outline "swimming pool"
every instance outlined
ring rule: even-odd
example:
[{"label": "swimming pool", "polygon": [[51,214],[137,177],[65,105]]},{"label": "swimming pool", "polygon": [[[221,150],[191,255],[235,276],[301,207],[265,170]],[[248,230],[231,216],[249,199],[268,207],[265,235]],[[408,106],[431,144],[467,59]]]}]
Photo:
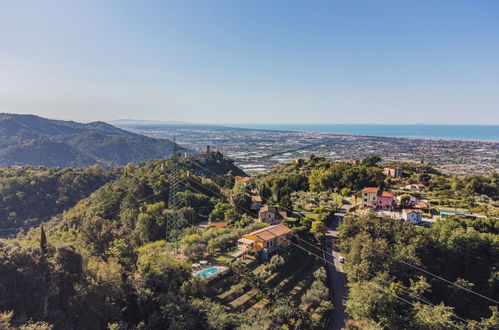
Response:
[{"label": "swimming pool", "polygon": [[203,278],[207,278],[212,276],[222,271],[223,269],[220,267],[209,267],[193,274],[193,276]]}]

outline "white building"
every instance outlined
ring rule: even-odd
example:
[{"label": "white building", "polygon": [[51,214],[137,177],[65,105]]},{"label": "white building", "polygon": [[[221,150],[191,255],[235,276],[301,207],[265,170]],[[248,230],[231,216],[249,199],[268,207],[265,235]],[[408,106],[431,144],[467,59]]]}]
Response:
[{"label": "white building", "polygon": [[382,170],[385,175],[390,176],[393,178],[397,178],[402,177],[403,173],[403,169],[399,167],[386,167]]},{"label": "white building", "polygon": [[422,212],[420,209],[403,209],[402,215],[404,220],[409,222],[412,224],[420,224],[422,221],[422,217],[423,213]]}]

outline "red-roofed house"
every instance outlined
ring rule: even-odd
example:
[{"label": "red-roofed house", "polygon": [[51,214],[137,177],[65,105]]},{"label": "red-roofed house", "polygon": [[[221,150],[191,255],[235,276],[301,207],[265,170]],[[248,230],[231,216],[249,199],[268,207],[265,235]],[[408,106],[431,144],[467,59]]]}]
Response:
[{"label": "red-roofed house", "polygon": [[289,242],[291,238],[291,229],[283,225],[273,225],[257,230],[245,235],[240,239],[238,241],[238,248],[244,250],[250,249],[258,252],[262,252],[264,258],[268,256],[268,254],[273,252],[283,246],[285,247],[289,246]]},{"label": "red-roofed house", "polygon": [[373,208],[390,209],[393,207],[395,194],[387,191],[383,191],[380,189],[372,187],[362,189],[362,204],[364,208],[368,207]]},{"label": "red-roofed house", "polygon": [[279,224],[280,221],[286,218],[287,218],[287,213],[284,211],[278,211],[276,207],[269,206],[265,206],[260,209],[259,214],[259,221],[267,223],[273,225]]},{"label": "red-roofed house", "polygon": [[225,228],[230,224],[227,222],[212,222],[207,225],[209,229],[210,228]]},{"label": "red-roofed house", "polygon": [[413,224],[420,224],[422,221],[422,211],[419,209],[403,209],[402,215],[404,219],[405,220]]},{"label": "red-roofed house", "polygon": [[414,205],[415,208],[423,209],[427,209],[429,207],[427,203],[421,202],[416,202]]},{"label": "red-roofed house", "polygon": [[391,192],[387,191],[384,191],[380,193],[382,194],[378,194],[377,207],[379,208],[386,209],[390,209],[392,208],[394,203],[394,199],[395,195]]},{"label": "red-roofed house", "polygon": [[237,184],[241,184],[245,186],[246,186],[252,183],[252,182],[251,178],[248,177],[236,176],[234,177],[236,185]]},{"label": "red-roofed house", "polygon": [[409,198],[409,202],[413,204],[418,202],[419,201],[418,198],[409,194],[404,194],[397,196],[398,201],[400,202],[402,198],[403,197],[407,197]]},{"label": "red-roofed house", "polygon": [[369,207],[376,207],[377,201],[377,196],[379,189],[370,187],[368,188],[364,188],[362,191],[362,204],[364,208]]}]

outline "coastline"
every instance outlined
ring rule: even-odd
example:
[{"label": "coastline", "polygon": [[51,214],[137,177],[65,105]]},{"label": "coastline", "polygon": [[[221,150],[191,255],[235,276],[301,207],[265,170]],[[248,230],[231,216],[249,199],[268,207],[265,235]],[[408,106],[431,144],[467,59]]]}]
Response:
[{"label": "coastline", "polygon": [[[376,137],[385,138],[392,138],[411,139],[431,141],[453,141],[474,142],[499,143],[499,125],[394,125],[386,124],[380,125],[362,124],[358,125],[348,124],[336,124],[298,125],[284,124],[280,125],[268,124],[220,124],[219,127],[226,127],[236,129],[245,129],[272,132],[298,133],[313,133],[339,137],[344,136],[363,137],[372,138]],[[464,137],[435,136],[427,137],[423,135],[377,134],[371,134],[336,132],[325,130],[314,129],[312,128],[328,127],[360,127],[383,128],[387,127],[404,128],[408,127],[415,128],[428,128],[437,129],[442,127],[466,129],[467,128],[486,128],[491,129],[497,132],[496,136],[488,138],[462,138]]]}]

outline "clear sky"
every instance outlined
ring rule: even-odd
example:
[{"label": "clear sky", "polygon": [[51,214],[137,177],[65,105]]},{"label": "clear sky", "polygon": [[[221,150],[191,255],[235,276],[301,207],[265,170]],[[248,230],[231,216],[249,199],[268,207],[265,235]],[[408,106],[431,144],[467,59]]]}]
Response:
[{"label": "clear sky", "polygon": [[84,0],[36,1],[0,0],[0,112],[32,113],[46,117],[86,121],[124,119],[177,120],[202,123],[424,123],[447,124],[499,124],[499,0],[363,0],[294,1],[288,0],[166,1]]}]

